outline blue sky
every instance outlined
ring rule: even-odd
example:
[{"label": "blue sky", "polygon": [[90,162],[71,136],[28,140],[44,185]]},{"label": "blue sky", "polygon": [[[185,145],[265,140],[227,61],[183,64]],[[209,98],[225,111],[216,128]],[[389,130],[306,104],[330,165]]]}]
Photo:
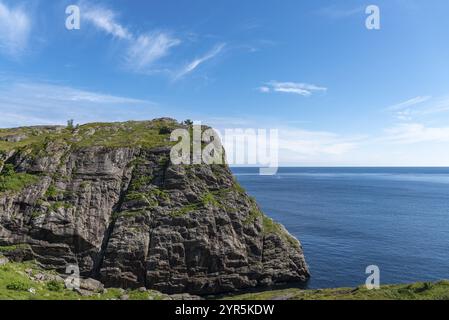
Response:
[{"label": "blue sky", "polygon": [[[320,0],[209,1],[203,0],[138,0],[92,1],[0,0],[0,127],[55,123],[64,123],[72,117],[76,122],[136,120],[165,116],[202,121],[221,129],[230,127],[279,129],[281,140],[280,161],[284,165],[448,166],[449,160],[449,21],[446,17],[449,7],[447,0],[330,1]],[[81,30],[65,29],[65,8],[73,3],[81,7]],[[367,30],[365,9],[370,3],[380,7],[381,30]]]}]

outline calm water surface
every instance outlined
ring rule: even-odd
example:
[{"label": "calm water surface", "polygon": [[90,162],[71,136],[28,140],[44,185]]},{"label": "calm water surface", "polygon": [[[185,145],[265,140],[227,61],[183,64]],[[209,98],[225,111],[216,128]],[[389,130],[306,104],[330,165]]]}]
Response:
[{"label": "calm water surface", "polygon": [[277,176],[259,176],[256,168],[233,168],[239,181],[258,202],[266,213],[276,220],[284,224],[290,232],[301,240],[312,275],[309,287],[316,288],[355,286],[365,283],[365,268],[369,265],[378,265],[381,269],[381,283],[405,283],[419,281],[449,279],[449,168],[281,168]]}]

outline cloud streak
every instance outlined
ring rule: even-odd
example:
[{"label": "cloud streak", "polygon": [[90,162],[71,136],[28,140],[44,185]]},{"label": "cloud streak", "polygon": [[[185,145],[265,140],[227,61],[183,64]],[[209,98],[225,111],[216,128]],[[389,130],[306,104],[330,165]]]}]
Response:
[{"label": "cloud streak", "polygon": [[340,156],[349,152],[356,148],[360,141],[361,137],[343,137],[334,133],[328,132],[313,131],[298,129],[293,129],[285,128],[280,130],[280,148],[287,150],[303,158],[306,157],[329,155],[327,156]]},{"label": "cloud streak", "polygon": [[388,136],[386,140],[394,143],[403,144],[413,144],[427,142],[449,142],[449,127],[426,127],[425,125],[418,123],[409,123],[407,124],[401,124],[394,127],[386,130]]},{"label": "cloud streak", "polygon": [[83,3],[83,16],[85,20],[96,28],[116,39],[123,41],[126,48],[124,55],[125,66],[130,70],[137,73],[151,73],[155,63],[159,60],[168,55],[173,47],[178,46],[182,41],[172,36],[169,32],[157,31],[153,31],[145,33],[133,33],[126,27],[117,20],[118,14],[110,9],[99,7],[93,7]]},{"label": "cloud streak", "polygon": [[[203,119],[203,123],[210,125],[221,133],[225,133],[227,129],[241,129],[243,133],[246,130],[252,130],[256,133],[258,129],[265,129],[268,131],[272,129],[278,130],[279,144],[279,160],[282,165],[289,165],[314,164],[337,161],[342,161],[345,159],[351,159],[351,155],[361,146],[368,141],[368,137],[364,135],[344,135],[328,131],[324,131],[310,130],[299,127],[288,125],[284,123],[273,123],[273,119],[261,119],[257,120],[250,117],[227,117],[217,118],[212,117]],[[245,144],[236,147],[240,152],[244,153]]]},{"label": "cloud streak", "polygon": [[116,21],[117,14],[111,10],[103,8],[93,7],[87,7],[85,11],[83,11],[82,17],[87,21],[95,26],[99,29],[117,38],[121,39],[125,39],[132,40],[133,36],[126,28]]},{"label": "cloud streak", "polygon": [[175,76],[175,80],[179,79],[194,71],[196,69],[202,64],[207,61],[212,59],[216,56],[221,53],[224,48],[226,44],[222,43],[217,45],[210,51],[203,56],[194,60],[188,64]]},{"label": "cloud streak", "polygon": [[394,111],[402,110],[416,105],[420,104],[429,100],[433,97],[429,96],[418,96],[416,97],[411,99],[397,104],[389,107],[388,106],[387,110]]},{"label": "cloud streak", "polygon": [[272,92],[294,94],[303,96],[308,97],[315,93],[320,92],[326,92],[327,88],[311,84],[304,83],[286,82],[272,81],[261,87],[259,87],[259,91],[263,93],[268,93]]},{"label": "cloud streak", "polygon": [[[187,64],[181,67],[177,67],[168,59],[162,61],[164,58],[169,57],[175,47],[180,46],[183,42],[180,37],[168,30],[160,30],[156,29],[143,32],[136,32],[119,21],[119,13],[107,7],[99,5],[93,5],[84,0],[81,0],[80,5],[82,13],[81,17],[85,22],[101,32],[115,39],[122,49],[122,59],[123,67],[128,71],[141,74],[165,73],[175,81],[180,79],[195,71],[202,65],[215,57],[221,53],[227,44],[223,43],[216,44],[212,49],[203,55],[196,58]],[[192,40],[187,37],[187,42]]]},{"label": "cloud streak", "polygon": [[386,108],[386,111],[392,112],[399,120],[406,121],[411,121],[415,118],[438,113],[449,112],[449,98],[445,97],[434,98],[430,96],[418,96],[411,99]]},{"label": "cloud streak", "polygon": [[353,16],[364,12],[364,8],[360,6],[361,7],[347,8],[343,8],[339,6],[335,5],[331,6],[329,6],[322,9],[318,11],[319,14],[327,17],[333,19],[341,19],[348,18]]},{"label": "cloud streak", "polygon": [[27,82],[1,81],[0,86],[0,112],[2,116],[0,120],[0,127],[5,127],[44,124],[64,124],[67,119],[74,118],[77,122],[106,121],[114,121],[133,118],[137,119],[148,118],[148,111],[154,114],[155,104],[149,101],[107,94],[60,85],[37,82]]},{"label": "cloud streak", "polygon": [[161,32],[156,32],[154,33],[145,35],[141,35],[131,42],[126,55],[126,62],[128,67],[134,71],[139,72],[143,72],[148,71],[148,67],[152,66],[156,61],[168,55],[171,48],[179,45],[181,41],[172,37],[168,34]]}]

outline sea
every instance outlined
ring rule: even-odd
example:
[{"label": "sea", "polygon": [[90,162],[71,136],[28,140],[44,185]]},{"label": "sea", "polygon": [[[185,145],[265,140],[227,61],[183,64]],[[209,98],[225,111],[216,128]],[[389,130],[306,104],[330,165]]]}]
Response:
[{"label": "sea", "polygon": [[233,172],[240,183],[258,202],[262,210],[273,219],[281,223],[296,237],[301,241],[312,276],[308,284],[308,288],[352,287],[364,284],[369,274],[365,273],[368,266],[375,266],[379,267],[381,284],[394,284],[449,279],[449,168],[289,168],[279,168],[278,174],[273,176],[260,176],[257,168],[232,168]]}]

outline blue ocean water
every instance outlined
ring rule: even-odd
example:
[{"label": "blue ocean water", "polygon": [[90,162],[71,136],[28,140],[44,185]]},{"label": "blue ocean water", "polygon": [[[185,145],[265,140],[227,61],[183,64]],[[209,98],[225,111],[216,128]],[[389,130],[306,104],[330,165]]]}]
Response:
[{"label": "blue ocean water", "polygon": [[378,265],[381,273],[381,283],[388,284],[449,279],[449,168],[281,168],[276,176],[259,176],[257,168],[232,168],[238,180],[248,193],[256,198],[264,212],[276,220],[284,224],[289,231],[301,240],[312,275],[309,288],[346,287],[364,284],[366,279],[365,270],[368,265]]}]

